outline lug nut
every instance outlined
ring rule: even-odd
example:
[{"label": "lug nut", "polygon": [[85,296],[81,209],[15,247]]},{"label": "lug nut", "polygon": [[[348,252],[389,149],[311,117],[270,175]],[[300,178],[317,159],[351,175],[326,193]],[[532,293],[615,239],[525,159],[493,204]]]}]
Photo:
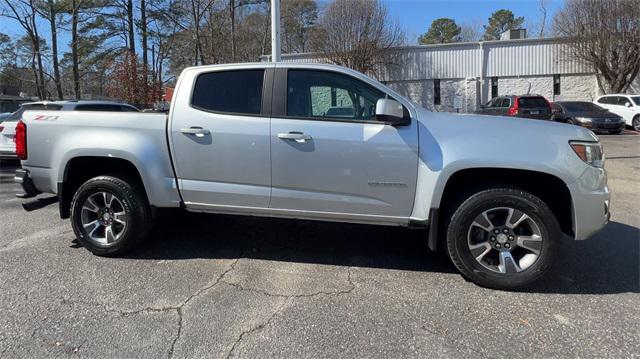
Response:
[{"label": "lug nut", "polygon": [[506,229],[503,229],[503,233],[506,233],[504,234],[508,233],[508,229],[504,228]]},{"label": "lug nut", "polygon": [[510,244],[509,243],[505,243],[504,247],[505,245],[505,248],[510,248]]},{"label": "lug nut", "polygon": [[495,246],[497,248],[501,248],[501,244],[500,243],[496,243]]},{"label": "lug nut", "polygon": [[514,240],[514,236],[513,235],[509,235],[508,238],[510,240]]},{"label": "lug nut", "polygon": [[494,232],[496,234],[498,234],[500,232],[499,229],[494,229],[493,233]]},{"label": "lug nut", "polygon": [[495,236],[491,236],[490,239],[491,241],[495,241],[496,239],[496,237]]}]

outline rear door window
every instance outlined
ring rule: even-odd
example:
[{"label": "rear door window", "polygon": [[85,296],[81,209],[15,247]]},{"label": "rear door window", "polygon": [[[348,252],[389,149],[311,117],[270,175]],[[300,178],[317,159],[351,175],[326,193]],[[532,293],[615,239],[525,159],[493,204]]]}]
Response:
[{"label": "rear door window", "polygon": [[236,114],[245,114],[256,115],[261,113],[263,81],[264,77],[264,69],[257,69],[255,70],[219,71],[201,74],[197,77],[194,88],[191,101],[191,105],[195,108],[206,111]]},{"label": "rear door window", "polygon": [[519,98],[518,103],[520,108],[533,108],[548,107],[547,101],[544,98],[540,97],[521,97],[523,98]]}]

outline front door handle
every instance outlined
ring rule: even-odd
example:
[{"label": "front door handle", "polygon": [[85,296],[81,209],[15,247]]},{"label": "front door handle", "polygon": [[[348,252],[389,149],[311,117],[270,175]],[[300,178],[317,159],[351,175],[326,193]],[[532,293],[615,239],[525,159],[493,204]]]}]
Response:
[{"label": "front door handle", "polygon": [[210,134],[210,131],[201,127],[197,126],[193,126],[189,128],[184,128],[180,129],[180,132],[184,134],[194,135],[197,137],[203,137]]},{"label": "front door handle", "polygon": [[299,143],[303,143],[307,141],[312,139],[312,137],[301,132],[291,131],[293,132],[284,133],[280,133],[276,136],[281,139],[286,140],[294,140]]}]

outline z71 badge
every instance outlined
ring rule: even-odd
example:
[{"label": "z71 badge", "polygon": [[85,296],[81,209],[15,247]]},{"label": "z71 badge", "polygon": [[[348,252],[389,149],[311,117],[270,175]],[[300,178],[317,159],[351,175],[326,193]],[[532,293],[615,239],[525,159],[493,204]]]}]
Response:
[{"label": "z71 badge", "polygon": [[59,116],[54,116],[48,115],[50,116],[44,115],[38,115],[34,117],[34,121],[55,121],[57,120]]}]

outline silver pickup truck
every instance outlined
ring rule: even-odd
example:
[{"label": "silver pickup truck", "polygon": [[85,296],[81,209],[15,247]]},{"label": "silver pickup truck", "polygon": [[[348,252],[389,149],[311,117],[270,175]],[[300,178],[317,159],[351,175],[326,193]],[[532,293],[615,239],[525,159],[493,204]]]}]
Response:
[{"label": "silver pickup truck", "polygon": [[16,128],[16,149],[24,167],[15,174],[27,197],[42,192],[57,194],[61,218],[69,218],[80,243],[96,255],[118,256],[142,241],[152,228],[154,208],[181,207],[189,211],[422,227],[430,249],[443,248],[463,276],[483,286],[506,289],[525,286],[543,276],[554,262],[564,233],[580,241],[589,237],[606,225],[609,217],[609,197],[602,147],[592,131],[566,124],[490,116],[435,113],[420,108],[388,87],[360,73],[341,67],[321,64],[261,63],[194,67],[184,70],[179,78],[169,114],[27,111]]}]

